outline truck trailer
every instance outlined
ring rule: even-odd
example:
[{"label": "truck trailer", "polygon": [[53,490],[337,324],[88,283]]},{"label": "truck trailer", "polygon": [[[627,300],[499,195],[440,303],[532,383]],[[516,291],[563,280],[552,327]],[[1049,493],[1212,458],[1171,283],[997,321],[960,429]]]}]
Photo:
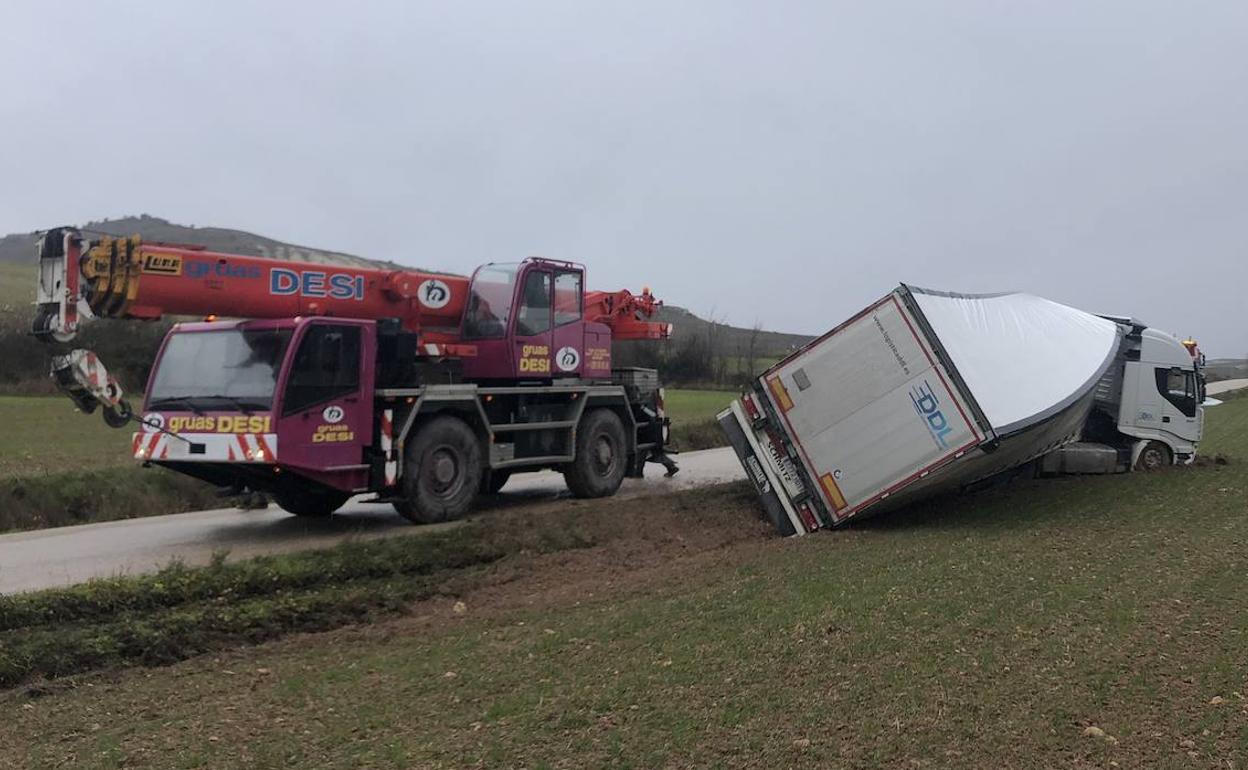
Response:
[{"label": "truck trailer", "polygon": [[781,535],[799,535],[890,510],[935,493],[962,489],[1029,464],[1038,473],[1117,473],[1193,462],[1203,428],[1204,380],[1195,343],[1185,342],[1128,317],[1095,315],[1025,293],[969,295],[902,286],[765,371],[740,398],[718,415],[719,423],[756,488],[767,516]]}]

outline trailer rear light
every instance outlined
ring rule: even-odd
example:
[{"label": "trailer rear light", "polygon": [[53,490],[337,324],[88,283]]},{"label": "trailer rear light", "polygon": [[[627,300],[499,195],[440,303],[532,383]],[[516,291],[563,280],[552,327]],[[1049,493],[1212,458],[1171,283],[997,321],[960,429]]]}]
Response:
[{"label": "trailer rear light", "polygon": [[752,395],[746,394],[742,396],[741,401],[746,410],[748,415],[752,421],[757,421],[762,417]]},{"label": "trailer rear light", "polygon": [[799,515],[808,531],[813,531],[819,528],[819,523],[809,503],[803,502],[797,506]]}]

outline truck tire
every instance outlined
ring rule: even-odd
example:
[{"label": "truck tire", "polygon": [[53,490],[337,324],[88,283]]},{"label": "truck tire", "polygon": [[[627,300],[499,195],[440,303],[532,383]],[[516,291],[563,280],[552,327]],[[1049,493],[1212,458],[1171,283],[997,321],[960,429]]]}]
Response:
[{"label": "truck tire", "polygon": [[623,423],[615,412],[607,409],[595,409],[584,416],[576,432],[576,447],[575,460],[564,469],[564,476],[568,487],[574,496],[580,498],[594,498],[611,496],[618,490],[624,477],[627,463],[627,448]]},{"label": "truck tire", "polygon": [[505,485],[511,476],[511,471],[507,470],[494,470],[489,472],[483,472],[481,488],[481,494],[490,495],[497,495]]},{"label": "truck tire", "polygon": [[281,509],[300,517],[315,518],[324,518],[331,515],[346,503],[351,495],[336,490],[318,489],[282,489],[273,493],[273,499]]},{"label": "truck tire", "polygon": [[1141,452],[1136,462],[1135,471],[1155,471],[1173,464],[1170,449],[1163,443],[1156,441],[1150,441]]},{"label": "truck tire", "polygon": [[407,448],[402,483],[403,498],[394,505],[400,514],[414,523],[427,524],[457,519],[470,510],[482,483],[483,466],[481,444],[473,430],[462,419],[444,414],[421,426]]}]

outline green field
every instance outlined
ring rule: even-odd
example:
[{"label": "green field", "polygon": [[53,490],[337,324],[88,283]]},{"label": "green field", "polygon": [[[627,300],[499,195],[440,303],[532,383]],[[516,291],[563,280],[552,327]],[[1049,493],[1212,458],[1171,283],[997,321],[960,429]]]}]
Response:
[{"label": "green field", "polygon": [[724,409],[739,394],[734,391],[682,389],[667,388],[665,404],[668,415],[676,425],[712,420],[718,412]]},{"label": "green field", "polygon": [[31,304],[34,300],[35,282],[35,270],[32,251],[32,263],[20,264],[0,262],[0,314],[11,313],[28,313]]},{"label": "green field", "polygon": [[131,431],[127,429],[110,429],[98,414],[86,415],[79,413],[67,397],[0,397],[0,425],[6,426],[0,432],[0,479],[69,471],[91,470],[133,463],[130,451]]},{"label": "green field", "polygon": [[585,527],[583,547],[542,556],[519,552],[492,565],[493,582],[446,586],[447,597],[418,601],[403,618],[196,658],[167,668],[122,670],[39,685],[0,702],[0,766],[245,768],[255,766],[622,768],[675,767],[1241,767],[1248,740],[1248,398],[1209,410],[1206,453],[1229,455],[1230,463],[1119,476],[1020,481],[971,496],[944,498],[842,531],[783,541],[765,535],[745,487],[706,491],[703,509],[696,494],[580,505],[573,519],[530,517],[527,532]]}]

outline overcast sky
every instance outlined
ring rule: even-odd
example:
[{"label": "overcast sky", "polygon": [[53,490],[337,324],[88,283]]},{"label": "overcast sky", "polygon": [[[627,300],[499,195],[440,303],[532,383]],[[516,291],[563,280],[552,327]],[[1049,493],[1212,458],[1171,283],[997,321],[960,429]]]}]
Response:
[{"label": "overcast sky", "polygon": [[738,324],[809,333],[821,332],[902,282],[954,291],[1024,290],[1094,311],[1131,314],[1180,335],[1196,334],[1211,357],[1248,355],[1248,3],[1242,2],[777,2],[255,3],[157,1],[128,3],[4,0],[0,10],[0,234],[143,212],[182,223],[240,228],[306,245],[466,273],[479,263],[539,255],[585,262],[593,289],[652,287],[661,298]]}]

